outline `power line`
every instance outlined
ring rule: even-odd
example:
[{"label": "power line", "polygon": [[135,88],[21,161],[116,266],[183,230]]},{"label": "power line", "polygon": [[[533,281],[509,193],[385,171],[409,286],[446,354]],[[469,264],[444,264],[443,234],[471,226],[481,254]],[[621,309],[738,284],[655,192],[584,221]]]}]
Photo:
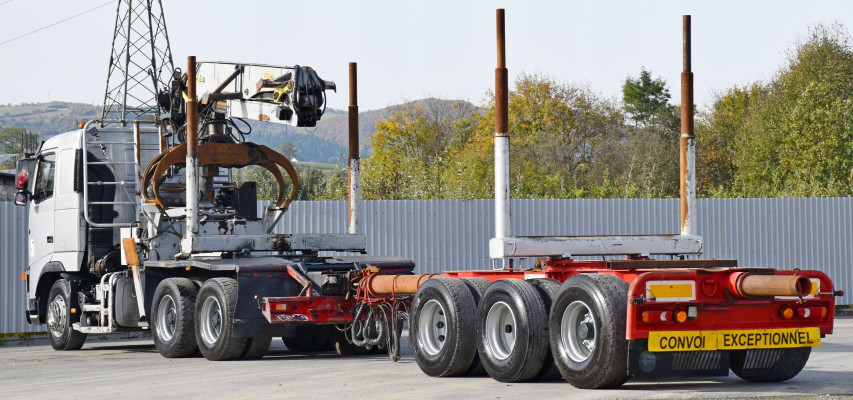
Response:
[{"label": "power line", "polygon": [[1,6],[8,3],[12,2],[14,0],[6,0],[8,1],[0,2],[0,6]]},{"label": "power line", "polygon": [[[110,0],[110,1],[80,13],[64,19],[43,27],[22,35],[16,37],[0,43],[0,47],[1,46],[25,37],[54,26],[67,21],[78,17],[91,12],[108,5],[115,3],[115,0]],[[12,1],[14,0],[8,0],[5,2],[0,4],[1,5]]]}]

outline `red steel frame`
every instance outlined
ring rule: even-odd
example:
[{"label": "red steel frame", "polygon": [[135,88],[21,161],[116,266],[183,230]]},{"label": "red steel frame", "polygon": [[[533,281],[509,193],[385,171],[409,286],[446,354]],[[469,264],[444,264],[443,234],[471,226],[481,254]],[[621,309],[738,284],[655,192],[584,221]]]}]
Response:
[{"label": "red steel frame", "polygon": [[[822,334],[832,334],[835,303],[834,286],[826,274],[814,270],[800,271],[747,268],[713,268],[714,260],[699,260],[703,268],[645,268],[615,269],[606,261],[574,261],[566,259],[546,260],[539,269],[526,270],[460,271],[444,272],[449,277],[481,277],[494,281],[507,278],[522,279],[550,278],[563,282],[575,275],[585,273],[605,273],[617,276],[629,284],[626,335],[627,340],[647,339],[651,331],[703,331],[819,327]],[[790,299],[778,297],[738,298],[729,283],[731,276],[742,272],[788,275],[797,274],[805,277],[818,279],[820,291],[817,295]],[[694,281],[696,286],[696,299],[691,301],[659,302],[646,297],[646,282],[665,280]],[[672,321],[656,322],[643,322],[641,316],[644,311],[673,313],[677,310],[685,310],[691,306],[697,307],[697,316],[682,323]],[[796,310],[802,308],[826,308],[825,316],[800,317],[796,315],[787,321],[780,316],[780,310],[784,305]],[[649,260],[633,262],[634,267],[648,261],[651,266],[657,261]],[[678,261],[686,266],[697,261]],[[720,267],[728,261],[719,261]]]}]

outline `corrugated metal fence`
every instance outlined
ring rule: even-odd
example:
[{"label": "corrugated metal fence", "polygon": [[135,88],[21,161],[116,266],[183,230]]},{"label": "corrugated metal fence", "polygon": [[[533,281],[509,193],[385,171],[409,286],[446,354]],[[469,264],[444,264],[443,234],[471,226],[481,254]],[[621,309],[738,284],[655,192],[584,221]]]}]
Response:
[{"label": "corrugated metal fence", "polygon": [[[698,199],[698,231],[705,239],[705,258],[737,259],[742,266],[770,266],[778,268],[818,269],[827,273],[846,294],[839,304],[853,304],[853,276],[850,247],[853,243],[853,198],[794,198],[786,199]],[[415,260],[418,273],[431,273],[456,269],[487,269],[491,267],[487,245],[494,231],[492,200],[452,200],[414,201],[366,201],[363,225],[368,240],[368,254],[401,256]],[[520,235],[619,235],[675,233],[678,226],[678,199],[549,199],[545,200],[513,200],[513,234]],[[19,277],[26,264],[26,230],[23,209],[8,203],[0,203],[0,297],[0,332],[33,330],[23,320],[23,286]],[[278,233],[322,233],[345,232],[347,222],[347,209],[345,201],[330,202],[295,202],[276,228]]]}]

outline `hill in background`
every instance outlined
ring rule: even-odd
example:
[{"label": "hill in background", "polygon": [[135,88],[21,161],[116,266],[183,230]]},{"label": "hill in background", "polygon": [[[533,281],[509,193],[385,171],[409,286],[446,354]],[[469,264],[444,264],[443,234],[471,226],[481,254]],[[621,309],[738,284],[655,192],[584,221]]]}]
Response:
[{"label": "hill in background", "polygon": [[[298,128],[275,124],[252,121],[252,134],[246,139],[276,149],[285,141],[293,144],[298,150],[295,156],[299,161],[339,164],[345,164],[347,155],[348,127],[346,111],[328,108],[315,128]],[[44,140],[48,137],[75,129],[80,121],[93,119],[100,116],[103,107],[86,104],[54,101],[47,103],[25,103],[18,105],[0,105],[0,128],[13,127],[25,128],[38,135]],[[370,153],[370,139],[376,131],[375,124],[388,117],[397,109],[409,102],[374,110],[359,112],[360,144],[363,157]],[[425,101],[417,99],[414,103]]]}]

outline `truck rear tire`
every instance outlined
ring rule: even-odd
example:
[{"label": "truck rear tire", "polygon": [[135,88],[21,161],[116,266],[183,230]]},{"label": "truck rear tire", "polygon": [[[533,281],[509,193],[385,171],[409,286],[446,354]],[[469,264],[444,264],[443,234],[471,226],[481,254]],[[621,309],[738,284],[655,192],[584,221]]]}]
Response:
[{"label": "truck rear tire", "polygon": [[477,351],[474,337],[476,312],[473,296],[467,286],[459,279],[440,277],[427,280],[418,290],[413,300],[409,324],[410,338],[414,357],[421,370],[431,376],[437,377],[456,376],[464,374],[471,366]]},{"label": "truck rear tire", "polygon": [[280,338],[289,351],[297,353],[312,352],[316,352],[326,350],[329,342],[328,327],[321,325],[312,325],[305,324],[297,326],[294,330],[295,336]]},{"label": "truck rear tire", "polygon": [[780,382],[788,380],[799,374],[805,366],[809,358],[811,351],[811,347],[800,347],[802,348],[779,349],[772,349],[750,350],[752,351],[766,353],[780,351],[777,361],[768,369],[752,370],[744,368],[747,357],[747,351],[741,350],[731,352],[730,368],[736,375],[745,380],[751,382]]},{"label": "truck rear tire", "polygon": [[503,279],[493,282],[481,300],[477,314],[477,346],[481,361],[490,377],[502,382],[517,382],[533,379],[541,370],[548,350],[546,333],[547,315],[542,299],[536,289],[528,282],[518,279]]},{"label": "truck rear tire", "polygon": [[[466,284],[474,297],[475,303],[475,307],[479,305],[481,299],[492,282],[487,279],[476,277],[471,277],[469,278],[460,278],[461,281]],[[471,366],[465,374],[467,376],[485,376],[487,373],[480,360],[479,354],[476,354]]]},{"label": "truck rear tire", "polygon": [[[550,314],[550,310],[553,303],[556,298],[560,288],[560,282],[554,279],[532,279],[527,281],[532,284],[537,290],[545,306],[545,314],[547,319]],[[562,379],[560,371],[557,367],[550,349],[550,339],[546,332],[545,337],[549,338],[546,342],[548,346],[545,360],[541,369],[534,380],[543,381],[553,381]],[[549,325],[546,320],[546,329]]]},{"label": "truck rear tire", "polygon": [[198,291],[196,284],[186,278],[169,278],[161,281],[156,288],[151,308],[151,330],[155,346],[160,354],[167,358],[180,358],[193,356],[197,353],[195,308]]},{"label": "truck rear tire", "polygon": [[265,336],[260,337],[251,337],[247,339],[246,347],[243,353],[240,357],[240,359],[249,360],[261,359],[268,351],[273,337]]},{"label": "truck rear tire", "polygon": [[626,326],[628,284],[618,277],[607,274],[590,273],[575,275],[563,283],[551,309],[549,321],[550,344],[553,357],[564,379],[576,387],[584,389],[618,387],[628,380],[627,365],[628,342],[625,338]]},{"label": "truck rear tire", "polygon": [[244,337],[235,337],[234,332],[234,315],[237,297],[238,285],[236,279],[226,278],[213,278],[206,281],[200,289],[195,306],[196,328],[196,341],[203,356],[208,360],[217,361],[231,360],[239,358],[244,352],[248,338]]},{"label": "truck rear tire", "polygon": [[71,290],[69,282],[64,279],[58,279],[52,286],[49,293],[47,309],[47,325],[49,332],[50,343],[53,348],[61,351],[74,350],[78,350],[83,347],[87,335],[73,329],[72,324],[79,321],[79,312],[71,314]]}]

